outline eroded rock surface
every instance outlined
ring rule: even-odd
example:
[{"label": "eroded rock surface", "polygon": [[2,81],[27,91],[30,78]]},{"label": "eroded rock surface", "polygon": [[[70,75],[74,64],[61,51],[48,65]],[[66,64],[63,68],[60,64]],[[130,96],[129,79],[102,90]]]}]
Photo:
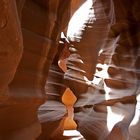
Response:
[{"label": "eroded rock surface", "polygon": [[[68,114],[65,106],[62,102],[62,97],[66,88],[70,88],[77,98],[74,108],[74,119],[77,124],[77,129],[83,136],[87,140],[139,140],[140,136],[139,132],[140,128],[140,100],[139,96],[140,90],[140,28],[140,11],[139,13],[140,4],[139,0],[57,0],[1,0],[0,3],[0,140],[35,140],[66,139],[62,136],[64,129],[64,123]],[[58,64],[62,51],[66,46],[70,48],[65,53],[70,54],[67,59],[67,69],[65,73],[60,69]],[[67,38],[60,40],[61,32],[65,33]]]}]

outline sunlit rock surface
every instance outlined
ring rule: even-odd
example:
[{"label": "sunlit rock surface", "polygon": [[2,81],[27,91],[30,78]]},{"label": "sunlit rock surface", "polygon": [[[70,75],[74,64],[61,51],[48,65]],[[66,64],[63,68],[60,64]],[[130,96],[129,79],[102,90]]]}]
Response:
[{"label": "sunlit rock surface", "polygon": [[[111,140],[130,139],[139,139],[138,133],[135,134],[133,129],[134,127],[136,132],[139,131],[138,124],[139,116],[138,105],[136,105],[136,97],[139,93],[139,70],[137,62],[139,58],[139,29],[138,25],[139,23],[138,18],[139,13],[136,9],[137,1],[129,2],[131,1],[116,1],[111,0],[107,2],[101,0],[95,1],[91,1],[89,0],[84,3],[75,13],[71,19],[68,29],[67,35],[70,42],[70,46],[69,49],[71,53],[67,63],[68,69],[65,75],[66,80],[68,85],[72,90],[77,97],[77,101],[75,104],[74,109],[75,111],[74,118],[77,123],[78,127],[77,128],[86,139],[90,140],[94,139],[101,140],[107,139]],[[130,124],[134,118],[136,121],[137,118],[137,125],[131,127]],[[75,22],[79,22],[81,20],[79,25]],[[133,135],[129,136],[132,132],[133,130]],[[75,29],[75,23],[77,26]],[[136,113],[137,115],[134,117]]]}]

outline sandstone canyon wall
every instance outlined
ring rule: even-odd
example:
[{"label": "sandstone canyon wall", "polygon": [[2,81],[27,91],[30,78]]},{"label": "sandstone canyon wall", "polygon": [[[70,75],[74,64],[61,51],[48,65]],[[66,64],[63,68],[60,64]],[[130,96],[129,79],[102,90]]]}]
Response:
[{"label": "sandstone canyon wall", "polygon": [[[140,128],[140,94],[140,46],[140,11],[139,13],[140,4],[139,0],[47,0],[1,0],[0,3],[0,140],[60,140],[69,139],[62,136],[64,131],[64,124],[68,114],[67,109],[62,100],[62,97],[67,88],[70,88],[77,99],[74,105],[74,119],[77,125],[77,129],[83,136],[87,140],[139,140],[140,136],[139,132]],[[63,71],[58,64],[60,59],[65,59],[67,68]],[[61,32],[64,32],[65,36],[61,36]]]},{"label": "sandstone canyon wall", "polygon": [[[138,109],[139,103],[135,106],[137,96],[137,102],[139,99],[139,72],[138,68],[139,50],[139,22],[138,1],[127,1],[111,0],[107,1],[100,0],[96,1],[86,1],[78,10],[72,18],[69,24],[67,36],[70,41],[70,48],[71,54],[67,61],[68,69],[65,75],[66,83],[72,90],[77,97],[77,101],[74,107],[75,112],[74,114],[76,123],[77,121],[78,129],[85,138],[89,140],[92,139],[96,140],[113,139],[117,140],[126,139],[139,139],[138,131],[139,131],[138,123],[139,121]],[[75,29],[74,21],[81,21]],[[137,116],[134,117],[136,111]],[[132,122],[133,118],[136,120]],[[135,125],[132,123],[135,122]]]}]

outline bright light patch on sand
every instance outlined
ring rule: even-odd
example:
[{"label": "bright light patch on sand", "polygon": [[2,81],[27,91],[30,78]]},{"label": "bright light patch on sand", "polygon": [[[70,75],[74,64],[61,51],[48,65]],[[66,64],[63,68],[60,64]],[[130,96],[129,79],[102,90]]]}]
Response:
[{"label": "bright light patch on sand", "polygon": [[81,135],[79,131],[75,130],[65,130],[63,134],[63,136],[72,137],[74,137],[69,139],[70,140],[79,140],[77,139],[81,140],[80,139],[84,140],[83,136]]}]

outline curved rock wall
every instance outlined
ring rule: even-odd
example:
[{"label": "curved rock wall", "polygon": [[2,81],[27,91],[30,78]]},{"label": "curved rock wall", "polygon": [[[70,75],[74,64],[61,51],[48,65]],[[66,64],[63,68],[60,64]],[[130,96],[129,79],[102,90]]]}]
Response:
[{"label": "curved rock wall", "polygon": [[[62,101],[62,96],[67,86],[71,89],[77,98],[74,108],[74,118],[77,124],[77,129],[83,135],[86,140],[127,140],[140,140],[139,132],[140,128],[139,122],[140,118],[139,98],[140,86],[140,66],[139,62],[140,56],[140,43],[139,25],[140,15],[139,8],[140,2],[137,0],[76,0],[33,0],[1,0],[0,3],[0,140],[35,140],[38,136],[38,140],[55,139],[62,139],[64,124],[67,115],[67,111]],[[70,54],[67,60],[67,70],[65,74],[59,67],[58,64],[62,51],[65,45],[64,40],[59,41],[61,32],[67,30],[67,38]],[[70,15],[72,19],[69,21]]]},{"label": "curved rock wall", "polygon": [[[69,5],[70,1],[66,1],[62,3],[62,0],[44,1],[43,0],[39,1],[38,0],[34,1],[30,0],[24,1],[17,1],[17,8],[15,1],[2,1],[0,6],[2,14],[5,17],[0,17],[1,21],[2,30],[1,39],[3,45],[1,55],[1,79],[5,79],[0,83],[1,91],[2,101],[0,115],[1,113],[0,122],[0,139],[5,140],[25,139],[27,140],[36,139],[41,131],[41,127],[37,115],[37,111],[40,105],[46,101],[45,93],[45,89],[46,79],[48,74],[49,68],[54,58],[57,51],[60,35],[63,30],[68,23],[69,15]],[[23,42],[24,48],[22,46],[22,34],[23,36]],[[20,25],[19,18],[21,18],[21,28]],[[8,83],[9,85],[9,94],[8,91]],[[7,96],[8,100],[4,101]],[[22,47],[24,52],[22,54]],[[6,73],[3,72],[6,71]]]},{"label": "curved rock wall", "polygon": [[[68,30],[68,38],[71,44],[69,48],[71,53],[70,57],[68,59],[68,70],[65,75],[66,83],[72,90],[77,97],[77,101],[75,105],[75,119],[78,125],[78,129],[85,138],[89,140],[93,138],[99,140],[109,139],[114,139],[118,140],[123,139],[127,139],[129,136],[129,131],[128,133],[129,126],[134,116],[135,112],[136,97],[139,92],[138,67],[138,65],[136,69],[137,62],[139,57],[139,21],[134,17],[138,17],[139,13],[136,9],[134,13],[134,11],[137,1],[129,2],[131,1],[116,1],[111,0],[107,2],[102,0],[100,1],[92,1],[88,0],[82,5],[71,19]],[[79,17],[79,22],[81,16],[81,25],[74,29],[74,23]],[[84,14],[82,13],[84,8]],[[85,13],[85,19],[83,18]],[[136,126],[136,127],[138,131],[138,126]],[[133,132],[133,138],[135,137]]]}]

